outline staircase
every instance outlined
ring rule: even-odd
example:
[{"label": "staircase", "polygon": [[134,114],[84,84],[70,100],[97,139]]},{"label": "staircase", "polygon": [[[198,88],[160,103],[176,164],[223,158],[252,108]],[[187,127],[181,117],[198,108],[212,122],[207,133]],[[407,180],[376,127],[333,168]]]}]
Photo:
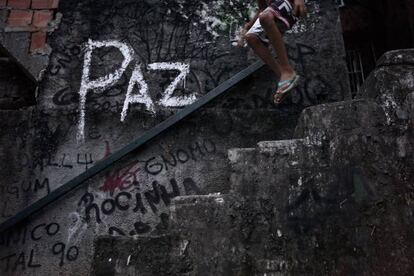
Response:
[{"label": "staircase", "polygon": [[[395,59],[413,60],[413,50],[389,52],[378,62],[378,69],[374,72],[361,92],[361,99],[321,105],[308,108],[303,111],[295,131],[294,139],[260,142],[253,148],[234,148],[228,150],[228,161],[231,168],[230,192],[205,195],[182,196],[174,199],[170,208],[170,220],[166,231],[159,235],[134,239],[115,237],[101,237],[96,240],[92,275],[299,275],[412,275],[414,251],[409,245],[413,242],[410,184],[414,178],[412,163],[413,151],[413,108],[414,104],[413,83],[405,80],[412,79],[411,66],[398,66]],[[384,95],[397,91],[397,99],[391,106]],[[384,76],[388,76],[386,83],[380,84]]]},{"label": "staircase", "polygon": [[[209,159],[208,155],[202,156],[207,162],[199,168],[209,171],[191,171],[207,175],[205,190],[198,190],[194,183],[184,178],[182,187],[177,190],[176,183],[171,180],[170,186],[153,182],[153,188],[141,193],[118,192],[107,198],[97,198],[86,184],[92,181],[99,184],[108,174],[99,171],[109,167],[115,172],[129,163],[122,160],[125,154],[129,159],[137,152],[131,145],[99,163],[93,168],[5,222],[1,226],[4,231],[0,240],[4,275],[19,275],[20,270],[40,268],[46,258],[55,266],[52,270],[67,275],[256,275],[411,275],[414,252],[408,245],[413,242],[411,205],[412,199],[411,183],[414,178],[412,166],[414,89],[411,62],[414,58],[413,50],[388,52],[378,63],[377,69],[369,78],[358,99],[319,105],[304,109],[295,125],[283,122],[283,137],[270,121],[272,111],[258,110],[260,124],[247,129],[250,137],[258,137],[263,126],[263,137],[279,137],[274,141],[263,141],[250,148],[228,146],[227,163]],[[189,107],[171,118],[170,125],[162,125],[154,134],[166,131],[166,136],[174,135],[166,129],[175,125],[174,132],[199,124],[199,129],[212,122],[209,113],[224,118],[225,112],[212,105],[191,117],[180,116],[197,110]],[[141,218],[160,208],[161,204],[169,205],[169,212],[159,214],[160,220],[153,229],[138,219],[128,232],[120,226],[131,216]],[[114,212],[120,213],[109,226],[103,220]],[[216,131],[221,132],[226,124],[217,119]],[[231,138],[232,143],[247,144],[251,141]],[[141,137],[133,145],[144,145],[148,141]],[[211,132],[204,130],[205,137],[217,137]],[[226,95],[219,103],[230,103]],[[295,121],[294,112],[285,118]],[[113,165],[111,159],[121,160],[120,164]],[[143,198],[148,199],[149,207],[142,204]],[[105,226],[112,236],[103,235]],[[174,119],[184,119],[183,123],[176,124]],[[60,218],[63,210],[68,217]]]},{"label": "staircase", "polygon": [[[27,51],[15,46],[15,41],[27,41],[27,34],[0,34],[1,43],[28,69],[26,73],[32,79],[43,77],[39,87],[37,105],[23,110],[1,110],[4,120],[0,120],[0,164],[6,173],[2,174],[0,200],[0,275],[8,275],[347,275],[409,275],[413,270],[412,229],[412,204],[413,97],[414,85],[412,72],[413,50],[391,52],[384,56],[356,100],[350,100],[338,14],[331,0],[313,1],[306,32],[286,36],[290,58],[303,77],[300,85],[279,108],[269,103],[274,82],[272,73],[257,62],[228,81],[222,82],[250,62],[246,51],[233,49],[223,34],[217,44],[205,43],[208,35],[188,40],[185,46],[178,42],[204,30],[203,26],[188,30],[187,15],[163,13],[171,6],[175,12],[182,1],[60,1],[59,12],[63,14],[62,21],[48,41],[52,50],[51,55],[27,57]],[[120,114],[134,66],[130,66],[121,82],[104,93],[91,93],[88,99],[85,143],[76,142],[78,95],[84,61],[83,46],[91,39],[105,42],[108,38],[134,46],[136,62],[183,61],[190,60],[193,75],[188,76],[187,91],[197,91],[198,102],[182,109],[160,107],[155,117],[135,104],[125,123],[120,124]],[[105,76],[120,54],[113,50],[95,54],[100,60],[92,70],[96,76]],[[156,72],[151,78],[154,94],[165,90],[173,77]],[[190,5],[185,12],[194,12],[195,1],[184,1]],[[220,84],[217,88],[206,94],[204,90]],[[198,51],[199,45],[208,45],[203,51]],[[156,101],[163,95],[150,95]],[[160,39],[168,34],[171,39]]]}]

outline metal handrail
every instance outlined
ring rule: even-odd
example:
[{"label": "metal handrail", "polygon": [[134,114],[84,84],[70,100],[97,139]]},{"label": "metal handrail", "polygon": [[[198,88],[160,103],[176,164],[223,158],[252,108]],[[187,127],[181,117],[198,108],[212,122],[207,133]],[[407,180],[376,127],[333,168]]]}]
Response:
[{"label": "metal handrail", "polygon": [[251,75],[265,65],[260,61],[258,61],[238,73],[212,90],[195,102],[175,114],[145,133],[139,138],[103,160],[99,162],[89,169],[53,191],[49,194],[24,209],[4,222],[0,224],[0,232],[7,230],[19,223],[20,223],[43,208],[54,202],[68,193],[86,183],[86,181],[107,168],[130,153],[136,150],[171,127],[175,125],[188,116],[224,93],[235,85]]}]

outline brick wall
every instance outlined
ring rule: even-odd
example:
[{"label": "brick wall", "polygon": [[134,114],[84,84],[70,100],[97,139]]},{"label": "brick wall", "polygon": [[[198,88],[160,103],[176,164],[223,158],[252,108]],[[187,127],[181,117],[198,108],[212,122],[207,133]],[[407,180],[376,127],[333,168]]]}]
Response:
[{"label": "brick wall", "polygon": [[54,19],[59,0],[0,0],[0,9],[7,9],[8,11],[5,32],[31,32],[30,52],[32,53],[41,51],[45,49],[47,41],[47,33],[49,29],[49,23]]}]

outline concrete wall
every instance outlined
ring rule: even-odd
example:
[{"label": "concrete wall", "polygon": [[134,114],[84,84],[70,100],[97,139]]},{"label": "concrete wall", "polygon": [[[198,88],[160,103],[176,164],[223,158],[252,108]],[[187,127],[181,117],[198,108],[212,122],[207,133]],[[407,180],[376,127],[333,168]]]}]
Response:
[{"label": "concrete wall", "polygon": [[96,238],[93,275],[261,275],[412,275],[414,250],[409,246],[413,242],[412,181],[414,174],[412,167],[413,148],[413,115],[414,77],[412,73],[413,50],[400,50],[387,53],[379,60],[377,69],[370,77],[358,99],[314,106],[303,110],[294,139],[261,142],[251,148],[237,148],[228,150],[232,173],[230,179],[231,189],[228,194],[201,195],[181,197],[172,200],[169,234],[135,239],[109,236]]},{"label": "concrete wall", "polygon": [[[229,10],[218,1],[195,2],[191,1],[60,1],[59,12],[63,15],[59,26],[48,40],[52,50],[49,63],[39,88],[37,107],[26,111],[3,113],[14,123],[5,123],[5,131],[0,134],[4,146],[15,140],[16,145],[3,147],[2,163],[8,170],[17,172],[5,175],[2,181],[2,219],[8,218],[27,205],[34,202],[138,137],[154,126],[204,94],[252,62],[254,58],[248,50],[234,48],[232,40],[236,37],[235,30],[241,25],[248,6],[242,1]],[[343,47],[336,8],[331,1],[308,1],[312,13],[300,26],[288,35],[289,54],[304,78],[299,87],[283,105],[277,108],[270,103],[275,81],[269,70],[264,69],[237,86],[227,95],[217,100],[174,128],[104,172],[90,180],[87,185],[49,207],[26,223],[1,235],[0,266],[4,275],[40,275],[48,273],[63,275],[88,275],[93,252],[93,239],[99,235],[132,236],[162,233],[167,226],[168,206],[173,198],[179,195],[225,192],[229,191],[227,149],[233,147],[247,147],[261,140],[286,139],[292,137],[297,118],[304,107],[318,103],[342,100],[349,95]],[[129,87],[131,105],[125,104]]]},{"label": "concrete wall", "polygon": [[24,107],[30,106],[35,104],[35,84],[26,76],[19,69],[10,59],[0,54],[0,109],[18,109]]}]

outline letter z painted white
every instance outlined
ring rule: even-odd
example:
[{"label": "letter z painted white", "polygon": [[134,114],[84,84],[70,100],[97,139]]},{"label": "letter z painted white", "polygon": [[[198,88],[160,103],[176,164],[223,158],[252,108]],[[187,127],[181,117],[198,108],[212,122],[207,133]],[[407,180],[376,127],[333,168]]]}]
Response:
[{"label": "letter z painted white", "polygon": [[193,103],[196,99],[196,95],[182,96],[173,96],[174,91],[177,87],[180,82],[185,81],[186,77],[190,72],[190,64],[178,63],[179,62],[173,63],[162,62],[160,63],[153,63],[148,65],[149,70],[166,70],[170,71],[174,70],[180,72],[178,76],[174,80],[167,88],[164,93],[164,97],[160,100],[160,104],[167,107],[180,107],[188,105]]}]

